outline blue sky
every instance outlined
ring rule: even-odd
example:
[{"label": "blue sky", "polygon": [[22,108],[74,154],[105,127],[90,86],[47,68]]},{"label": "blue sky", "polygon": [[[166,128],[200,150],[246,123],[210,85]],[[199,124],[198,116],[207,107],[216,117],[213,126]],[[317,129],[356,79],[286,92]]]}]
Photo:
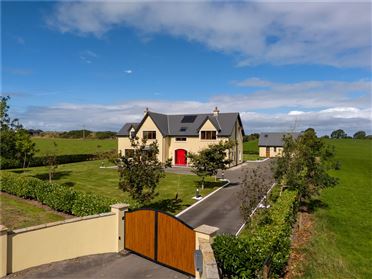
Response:
[{"label": "blue sky", "polygon": [[93,130],[118,130],[125,121],[138,121],[145,107],[157,112],[172,113],[209,112],[217,105],[222,112],[240,111],[247,132],[267,131],[300,130],[310,126],[316,128],[321,135],[337,128],[343,128],[351,133],[362,128],[371,134],[371,3],[352,4],[340,3],[279,4],[275,3],[217,3],[205,2],[176,5],[172,3],[64,2],[2,2],[2,94],[11,96],[12,113],[28,128],[40,128],[44,130],[79,129],[83,126]]}]

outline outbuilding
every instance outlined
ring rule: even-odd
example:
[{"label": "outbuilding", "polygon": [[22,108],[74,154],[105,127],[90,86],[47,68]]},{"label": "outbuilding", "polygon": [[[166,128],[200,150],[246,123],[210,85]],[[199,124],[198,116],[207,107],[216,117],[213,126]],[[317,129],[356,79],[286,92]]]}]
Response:
[{"label": "outbuilding", "polygon": [[293,136],[291,137],[296,138],[301,134],[299,133],[291,133],[275,132],[271,132],[269,133],[262,133],[260,134],[258,146],[259,146],[259,156],[262,157],[266,157],[268,158],[273,157],[277,157],[282,155],[284,143],[284,140],[283,140],[285,136]]}]

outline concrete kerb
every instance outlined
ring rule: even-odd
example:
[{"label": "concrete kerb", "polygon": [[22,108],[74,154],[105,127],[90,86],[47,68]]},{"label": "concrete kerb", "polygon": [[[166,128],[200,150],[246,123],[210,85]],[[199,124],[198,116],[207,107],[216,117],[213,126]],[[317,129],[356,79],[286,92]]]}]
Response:
[{"label": "concrete kerb", "polygon": [[180,216],[189,210],[205,200],[209,197],[211,196],[223,188],[230,184],[230,181],[226,179],[225,178],[226,183],[217,189],[210,193],[206,196],[200,200],[188,207],[176,215],[174,216],[178,217]]},{"label": "concrete kerb", "polygon": [[[256,211],[261,203],[264,201],[265,197],[264,196],[253,210],[250,215],[250,217],[253,216],[253,215]],[[246,222],[244,222],[235,235],[238,236],[245,226],[246,224]],[[266,196],[267,198],[267,196],[271,191],[277,183],[275,181],[273,184],[268,191],[267,190]]]},{"label": "concrete kerb", "polygon": [[258,160],[247,160],[244,162],[250,162],[259,163],[264,162],[270,159],[271,158],[264,158],[266,159]]}]

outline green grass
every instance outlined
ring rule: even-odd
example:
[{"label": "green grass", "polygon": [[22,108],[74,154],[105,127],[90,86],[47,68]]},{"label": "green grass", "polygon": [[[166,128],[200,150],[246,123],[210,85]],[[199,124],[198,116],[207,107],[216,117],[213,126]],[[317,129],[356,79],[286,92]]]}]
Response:
[{"label": "green grass", "polygon": [[314,233],[311,242],[304,248],[305,260],[303,268],[305,274],[300,278],[372,278],[372,194],[372,140],[327,140],[327,143],[334,145],[336,149],[336,157],[341,163],[341,169],[331,173],[339,178],[339,183],[336,187],[323,190],[320,197],[323,206],[316,209],[314,216],[315,220]]},{"label": "green grass", "polygon": [[0,223],[11,229],[23,228],[25,227],[63,220],[66,219],[65,218],[50,211],[32,204],[30,202],[8,195],[0,194],[0,216],[1,218]]},{"label": "green grass", "polygon": [[243,145],[243,160],[257,160],[259,159],[259,155],[258,140],[251,140],[253,141],[244,142]]},{"label": "green grass", "polygon": [[[90,192],[104,196],[130,202],[129,195],[118,188],[118,171],[115,169],[107,169],[99,168],[101,161],[87,161],[83,162],[59,165],[55,175],[54,182],[70,186],[79,191]],[[176,213],[180,211],[196,201],[191,198],[195,195],[196,183],[199,179],[196,175],[183,175],[170,173],[166,173],[166,177],[161,179],[158,189],[159,194],[149,206],[167,211],[171,213]],[[47,167],[35,167],[27,169],[24,175],[37,177],[44,180],[48,180],[48,171]],[[214,178],[208,178],[205,189],[201,191],[202,196],[206,195],[223,184],[220,182],[214,182]],[[174,200],[177,193],[179,200],[176,204]],[[10,170],[21,174],[23,170]]]},{"label": "green grass", "polygon": [[57,143],[57,155],[83,154],[94,154],[98,152],[109,151],[117,148],[117,139],[106,139],[102,140],[96,139],[74,139],[52,138],[31,138],[36,143],[36,147],[38,151],[36,155],[44,155],[48,151],[54,150],[53,142]]}]

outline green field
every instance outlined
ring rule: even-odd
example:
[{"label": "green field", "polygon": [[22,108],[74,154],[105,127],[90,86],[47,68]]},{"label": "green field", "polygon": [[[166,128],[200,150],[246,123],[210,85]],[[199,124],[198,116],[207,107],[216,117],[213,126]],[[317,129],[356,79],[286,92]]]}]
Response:
[{"label": "green field", "polygon": [[10,229],[24,228],[25,227],[63,220],[65,219],[63,216],[55,214],[55,213],[49,210],[42,208],[30,203],[31,202],[22,199],[1,193],[0,196],[0,218],[1,216],[0,224],[4,225]]},{"label": "green field", "polygon": [[[55,174],[54,182],[70,186],[77,190],[95,193],[104,196],[130,202],[128,195],[118,188],[118,172],[116,169],[104,168],[100,168],[101,161],[88,161],[83,162],[59,165]],[[153,206],[159,209],[162,209],[172,213],[178,212],[196,201],[191,198],[195,195],[196,183],[199,179],[196,175],[183,175],[170,173],[166,173],[165,178],[162,178],[158,188],[159,196],[155,198]],[[47,167],[36,167],[32,168],[28,168],[23,175],[32,176],[44,180],[48,180],[48,171]],[[221,185],[221,182],[214,182],[214,178],[209,178],[207,187],[201,191],[201,195],[206,195]],[[177,193],[180,200],[178,204],[172,204]],[[10,170],[21,174],[23,170]]]},{"label": "green field", "polygon": [[372,278],[372,175],[372,140],[328,140],[327,142],[336,147],[336,157],[341,163],[341,169],[332,172],[340,181],[336,187],[323,190],[320,196],[322,204],[315,212],[314,236],[304,250],[305,260],[303,268],[305,274],[300,278]]},{"label": "green field", "polygon": [[255,160],[259,159],[259,157],[258,140],[251,140],[253,141],[244,142],[243,145],[243,159],[246,160]]},{"label": "green field", "polygon": [[57,145],[56,152],[57,150],[57,155],[84,154],[94,154],[98,152],[109,151],[117,148],[117,139],[105,139],[101,140],[97,139],[74,139],[52,138],[35,138],[35,137],[31,139],[36,143],[36,147],[38,151],[36,155],[44,155],[48,151],[54,150],[54,141]]}]

